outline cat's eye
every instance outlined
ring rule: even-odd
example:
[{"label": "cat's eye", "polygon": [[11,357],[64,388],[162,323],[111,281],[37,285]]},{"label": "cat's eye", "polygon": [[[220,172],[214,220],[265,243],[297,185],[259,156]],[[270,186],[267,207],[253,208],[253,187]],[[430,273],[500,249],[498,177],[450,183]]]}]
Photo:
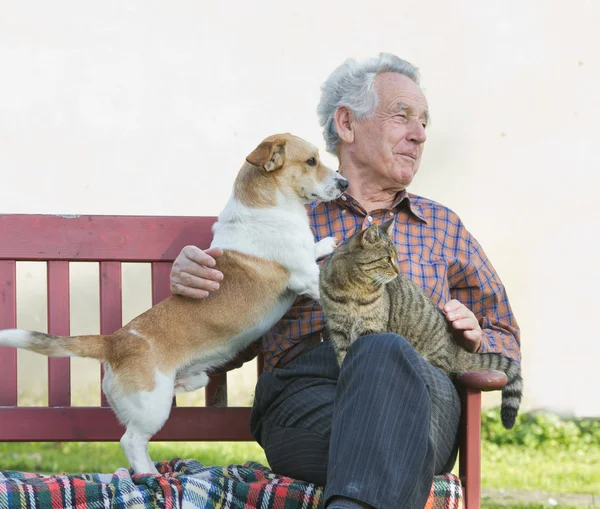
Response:
[{"label": "cat's eye", "polygon": [[316,166],[317,162],[315,157],[312,157],[308,159],[307,158],[306,163],[310,166]]}]

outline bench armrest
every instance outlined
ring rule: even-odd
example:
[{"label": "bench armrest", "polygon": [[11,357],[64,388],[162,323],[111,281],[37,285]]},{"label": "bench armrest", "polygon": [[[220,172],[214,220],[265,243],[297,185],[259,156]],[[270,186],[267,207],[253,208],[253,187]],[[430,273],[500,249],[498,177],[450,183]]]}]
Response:
[{"label": "bench armrest", "polygon": [[457,376],[457,381],[461,387],[483,391],[492,391],[502,389],[507,382],[506,374],[500,371],[492,370],[487,371],[473,372],[466,372]]}]

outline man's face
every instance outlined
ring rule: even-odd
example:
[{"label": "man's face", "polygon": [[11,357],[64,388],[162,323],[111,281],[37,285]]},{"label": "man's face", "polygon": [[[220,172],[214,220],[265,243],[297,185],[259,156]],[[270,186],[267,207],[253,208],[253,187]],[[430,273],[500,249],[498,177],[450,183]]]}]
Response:
[{"label": "man's face", "polygon": [[427,100],[417,84],[402,74],[389,72],[376,75],[375,86],[379,99],[379,105],[371,118],[355,122],[355,133],[353,142],[349,148],[355,162],[373,171],[373,178],[378,179],[383,188],[403,189],[410,184],[419,167],[424,145],[426,138],[425,129],[428,119],[428,109]]}]

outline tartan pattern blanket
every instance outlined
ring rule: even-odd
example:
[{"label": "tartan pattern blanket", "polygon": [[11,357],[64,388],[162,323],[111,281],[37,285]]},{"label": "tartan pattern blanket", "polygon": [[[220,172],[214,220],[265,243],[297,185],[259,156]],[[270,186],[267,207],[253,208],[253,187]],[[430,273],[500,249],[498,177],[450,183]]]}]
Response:
[{"label": "tartan pattern blanket", "polygon": [[[180,509],[317,509],[323,506],[323,491],[321,487],[275,474],[267,468],[254,462],[224,467],[205,467],[194,460],[182,460],[177,458],[168,462],[158,463],[157,467],[162,476],[144,475],[133,475],[125,468],[118,469],[114,474],[85,474],[44,476],[38,474],[10,471],[0,471],[0,509],[24,508],[29,509],[106,509],[110,508],[145,509]],[[435,477],[427,504],[425,509],[462,509],[462,495],[460,482],[454,475]]]}]

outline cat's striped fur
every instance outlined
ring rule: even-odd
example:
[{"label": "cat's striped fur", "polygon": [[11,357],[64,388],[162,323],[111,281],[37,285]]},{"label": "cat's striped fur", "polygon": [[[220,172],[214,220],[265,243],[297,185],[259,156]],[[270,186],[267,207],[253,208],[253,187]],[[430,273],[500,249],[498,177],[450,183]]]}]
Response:
[{"label": "cat's striped fur", "polygon": [[396,248],[387,233],[392,221],[381,226],[373,225],[353,236],[338,247],[323,263],[320,274],[321,303],[326,319],[328,329],[341,365],[352,342],[360,336],[371,333],[392,332],[405,337],[424,358],[451,377],[465,371],[499,370],[507,374],[508,382],[502,391],[501,419],[505,428],[513,428],[522,396],[522,380],[518,364],[498,353],[468,353],[453,340],[452,328],[442,311],[420,287],[399,273]]}]

